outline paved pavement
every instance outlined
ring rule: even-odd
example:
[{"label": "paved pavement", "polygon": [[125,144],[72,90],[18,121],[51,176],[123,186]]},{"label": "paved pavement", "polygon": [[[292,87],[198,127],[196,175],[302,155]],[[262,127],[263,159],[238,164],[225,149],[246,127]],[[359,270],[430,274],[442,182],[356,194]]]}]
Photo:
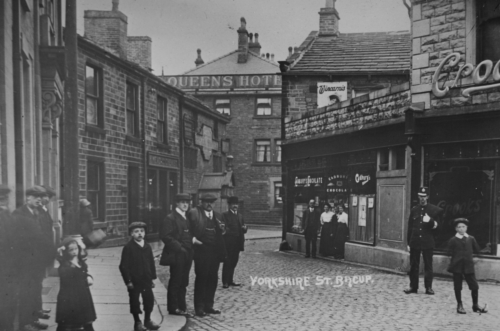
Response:
[{"label": "paved pavement", "polygon": [[[278,252],[279,239],[250,241],[246,243],[246,251],[241,254],[240,261],[236,271],[236,281],[245,284],[240,288],[223,289],[220,283],[216,295],[216,303],[215,307],[223,311],[222,315],[213,315],[201,318],[196,317],[189,319],[185,330],[360,330],[496,330],[500,324],[500,286],[481,282],[479,291],[480,303],[488,302],[490,312],[482,315],[472,312],[470,294],[465,283],[462,295],[467,315],[456,315],[456,306],[451,279],[436,279],[433,286],[437,294],[433,296],[424,295],[422,289],[418,295],[406,295],[401,291],[409,285],[407,277],[395,274],[385,273],[374,269],[318,259],[306,259],[299,254]],[[304,285],[304,277],[309,277],[309,286],[291,285],[279,285],[279,278],[273,283],[272,277],[300,278]],[[192,271],[187,295],[188,307],[193,308],[193,295],[194,271]],[[168,268],[159,267],[163,282],[168,280]],[[326,285],[326,279],[321,286],[316,277],[330,277],[330,285]],[[266,277],[271,279],[264,285]]]},{"label": "paved pavement", "polygon": [[[129,311],[128,297],[128,293],[121,277],[118,267],[121,255],[122,247],[108,248],[89,250],[89,256],[87,262],[89,266],[89,273],[94,277],[94,284],[91,288],[93,298],[97,314],[97,319],[93,326],[96,331],[122,331],[133,330],[133,318]],[[185,326],[186,321],[185,317],[179,316],[168,315],[166,307],[166,290],[162,283],[157,279],[155,282],[156,286],[154,290],[155,297],[159,305],[155,306],[152,316],[152,320],[158,323],[162,322],[160,330],[165,331],[176,331]],[[57,294],[59,290],[59,277],[49,277],[44,280],[44,294],[43,296],[44,308],[52,308],[51,319],[47,322],[50,326],[48,331],[55,331],[57,326],[54,320],[55,316],[57,298]]]}]

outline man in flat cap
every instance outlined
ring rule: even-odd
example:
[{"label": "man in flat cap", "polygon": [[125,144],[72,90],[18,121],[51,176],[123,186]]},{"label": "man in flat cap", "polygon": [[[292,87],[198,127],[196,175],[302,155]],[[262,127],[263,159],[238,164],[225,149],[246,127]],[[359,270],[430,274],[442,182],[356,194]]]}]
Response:
[{"label": "man in flat cap", "polygon": [[212,204],[218,199],[212,194],[203,194],[200,199],[201,205],[191,209],[187,214],[187,219],[191,222],[194,236],[200,243],[195,243],[194,252],[195,283],[194,294],[194,298],[195,312],[197,316],[202,317],[208,314],[221,314],[220,310],[214,309],[214,299],[218,281],[218,276],[219,264],[225,260],[226,256],[226,251],[223,238],[224,226],[221,222],[221,216],[213,210]]},{"label": "man in flat cap", "polygon": [[0,330],[12,330],[16,309],[16,302],[15,298],[17,286],[17,280],[18,276],[15,272],[15,261],[13,258],[13,253],[11,241],[13,240],[15,235],[12,229],[10,214],[8,208],[8,200],[10,189],[5,185],[0,185]]},{"label": "man in flat cap", "polygon": [[193,236],[191,226],[185,215],[190,206],[191,196],[186,193],[180,193],[176,195],[176,207],[174,211],[166,216],[165,220],[160,224],[160,237],[164,244],[162,255],[159,264],[165,266],[170,265],[170,277],[168,285],[167,304],[168,314],[190,316],[187,312],[186,299],[186,289],[189,283],[189,275],[192,264],[194,251],[192,246],[198,241]]},{"label": "man in flat cap", "polygon": [[222,273],[222,278],[223,288],[227,288],[230,286],[240,286],[241,284],[233,282],[234,272],[238,262],[240,251],[244,251],[245,234],[247,231],[247,227],[244,222],[243,217],[238,211],[239,203],[238,197],[234,196],[228,198],[229,211],[222,213],[222,221],[225,225],[226,232],[223,236],[227,253],[227,259],[224,261]]},{"label": "man in flat cap", "polygon": [[435,245],[434,240],[434,230],[439,226],[439,218],[443,211],[442,209],[434,205],[428,203],[428,187],[421,187],[418,192],[419,204],[411,209],[408,224],[408,230],[407,237],[408,249],[410,253],[410,269],[409,273],[410,283],[410,287],[404,290],[405,294],[418,293],[420,255],[423,255],[424,265],[424,283],[426,290],[426,294],[431,295],[435,294],[432,288],[433,274],[433,250]]},{"label": "man in flat cap", "polygon": [[42,287],[42,283],[45,272],[45,268],[52,262],[55,256],[55,248],[52,241],[48,239],[43,232],[39,217],[42,199],[47,193],[46,189],[40,186],[34,186],[26,191],[26,204],[12,212],[12,224],[17,237],[14,244],[16,265],[20,280],[19,303],[19,325],[26,331],[30,331],[42,329],[47,329],[49,325],[38,322],[39,314],[39,303]]}]

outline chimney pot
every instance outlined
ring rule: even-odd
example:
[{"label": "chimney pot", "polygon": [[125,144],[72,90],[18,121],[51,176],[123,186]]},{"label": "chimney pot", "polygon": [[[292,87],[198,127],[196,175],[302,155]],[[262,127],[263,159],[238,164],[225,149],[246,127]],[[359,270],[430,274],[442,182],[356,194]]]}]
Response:
[{"label": "chimney pot", "polygon": [[298,53],[298,47],[294,47],[294,54],[297,53]]},{"label": "chimney pot", "polygon": [[293,53],[293,49],[291,46],[288,48],[289,54],[290,57]]},{"label": "chimney pot", "polygon": [[249,42],[252,43],[253,43],[253,35],[254,37],[253,33],[249,33],[248,37],[249,35]]},{"label": "chimney pot", "polygon": [[336,0],[326,0],[325,8],[336,8],[334,7]]},{"label": "chimney pot", "polygon": [[112,0],[112,11],[119,11],[119,0]]},{"label": "chimney pot", "polygon": [[203,64],[204,64],[204,62],[202,58],[201,57],[201,49],[197,49],[197,60],[196,58],[195,63],[197,67]]},{"label": "chimney pot", "polygon": [[261,55],[264,59],[265,57],[265,53],[262,53]]},{"label": "chimney pot", "polygon": [[248,32],[246,29],[246,21],[244,17],[242,17],[240,21],[241,21],[241,27],[237,30],[238,36],[238,56],[237,63],[246,63],[248,58],[249,44],[249,40]]},{"label": "chimney pot", "polygon": [[271,61],[274,62],[274,54],[271,54]]},{"label": "chimney pot", "polygon": [[259,43],[258,38],[259,38],[259,34],[257,33],[255,33],[255,43]]},{"label": "chimney pot", "polygon": [[266,59],[268,59],[269,61],[270,55],[269,53],[268,53],[266,53]]}]

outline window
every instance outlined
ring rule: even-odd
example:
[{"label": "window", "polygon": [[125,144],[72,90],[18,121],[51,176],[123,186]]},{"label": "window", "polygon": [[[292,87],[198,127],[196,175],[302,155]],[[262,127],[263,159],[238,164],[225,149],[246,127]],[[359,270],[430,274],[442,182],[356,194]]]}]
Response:
[{"label": "window", "polygon": [[283,141],[279,140],[275,140],[275,162],[280,163],[281,163],[281,151],[282,153],[281,142]]},{"label": "window", "polygon": [[213,155],[213,171],[214,173],[218,173],[222,172],[222,157],[217,155]]},{"label": "window", "polygon": [[229,115],[230,115],[230,99],[216,99],[215,102],[215,107],[218,112],[222,114]]},{"label": "window", "polygon": [[500,34],[500,8],[498,0],[477,0],[477,20],[476,24],[477,28],[477,48],[478,52],[477,57],[477,63],[487,59],[493,61],[494,63],[500,59],[500,44],[498,41],[498,37]]},{"label": "window", "polygon": [[102,72],[98,69],[94,67],[87,65],[86,68],[85,84],[86,104],[86,118],[87,124],[98,126],[103,126],[102,102],[102,84],[101,78]]},{"label": "window", "polygon": [[158,115],[157,122],[157,139],[159,143],[167,144],[168,142],[167,119],[167,101],[165,98],[159,97],[157,99],[157,111]]},{"label": "window", "polygon": [[219,130],[218,123],[215,119],[214,121],[213,128],[213,135],[215,139],[218,139],[219,135]]},{"label": "window", "polygon": [[105,211],[105,196],[104,163],[101,162],[89,161],[87,163],[87,198],[91,204],[90,207],[92,211],[94,219],[97,219],[101,221],[105,221],[104,209]]},{"label": "window", "polygon": [[274,182],[274,206],[277,207],[283,202],[282,195],[282,183],[280,182]]},{"label": "window", "polygon": [[267,163],[271,162],[271,144],[270,140],[257,140],[256,143],[256,149],[255,147],[256,153],[256,162],[263,163]]},{"label": "window", "polygon": [[257,101],[257,106],[256,115],[259,116],[268,116],[272,115],[271,106],[271,98],[258,98]]},{"label": "window", "polygon": [[138,131],[137,96],[137,86],[127,82],[126,91],[126,112],[127,130],[127,134],[134,136],[137,136],[139,132]]},{"label": "window", "polygon": [[185,146],[184,149],[184,161],[185,159],[184,165],[186,169],[196,169],[197,167],[197,161],[198,149]]}]

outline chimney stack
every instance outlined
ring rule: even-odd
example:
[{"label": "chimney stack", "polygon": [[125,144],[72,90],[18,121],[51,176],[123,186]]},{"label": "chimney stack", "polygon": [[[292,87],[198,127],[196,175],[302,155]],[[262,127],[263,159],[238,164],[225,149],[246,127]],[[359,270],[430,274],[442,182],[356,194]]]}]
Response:
[{"label": "chimney stack", "polygon": [[127,52],[128,60],[137,64],[146,69],[152,71],[151,65],[152,61],[151,48],[152,41],[150,37],[146,36],[131,36],[127,38]]},{"label": "chimney stack", "polygon": [[242,17],[240,21],[241,21],[241,27],[237,30],[238,36],[238,52],[239,50],[238,59],[237,63],[246,63],[248,58],[248,33],[246,29],[246,21],[244,17]]},{"label": "chimney stack", "polygon": [[84,36],[101,47],[105,48],[114,54],[124,59],[127,59],[127,31],[128,19],[126,15],[119,11],[119,0],[113,0],[112,11],[106,11],[86,10],[84,13]]},{"label": "chimney stack", "polygon": [[339,36],[339,21],[340,19],[338,11],[335,8],[335,4],[336,0],[326,0],[325,8],[321,8],[319,13],[320,17],[320,21],[319,36]]},{"label": "chimney stack", "polygon": [[250,51],[258,55],[259,53],[260,55],[261,46],[258,39],[259,38],[259,34],[257,33],[255,33],[255,43],[251,38],[251,42],[249,45],[249,51]]},{"label": "chimney stack", "polygon": [[198,55],[196,61],[195,59],[195,63],[197,67],[203,64],[204,64],[204,62],[202,58],[201,57],[201,49],[197,49],[197,53]]},{"label": "chimney stack", "polygon": [[288,53],[287,61],[293,54],[293,48],[290,46],[288,49],[289,55]]}]

